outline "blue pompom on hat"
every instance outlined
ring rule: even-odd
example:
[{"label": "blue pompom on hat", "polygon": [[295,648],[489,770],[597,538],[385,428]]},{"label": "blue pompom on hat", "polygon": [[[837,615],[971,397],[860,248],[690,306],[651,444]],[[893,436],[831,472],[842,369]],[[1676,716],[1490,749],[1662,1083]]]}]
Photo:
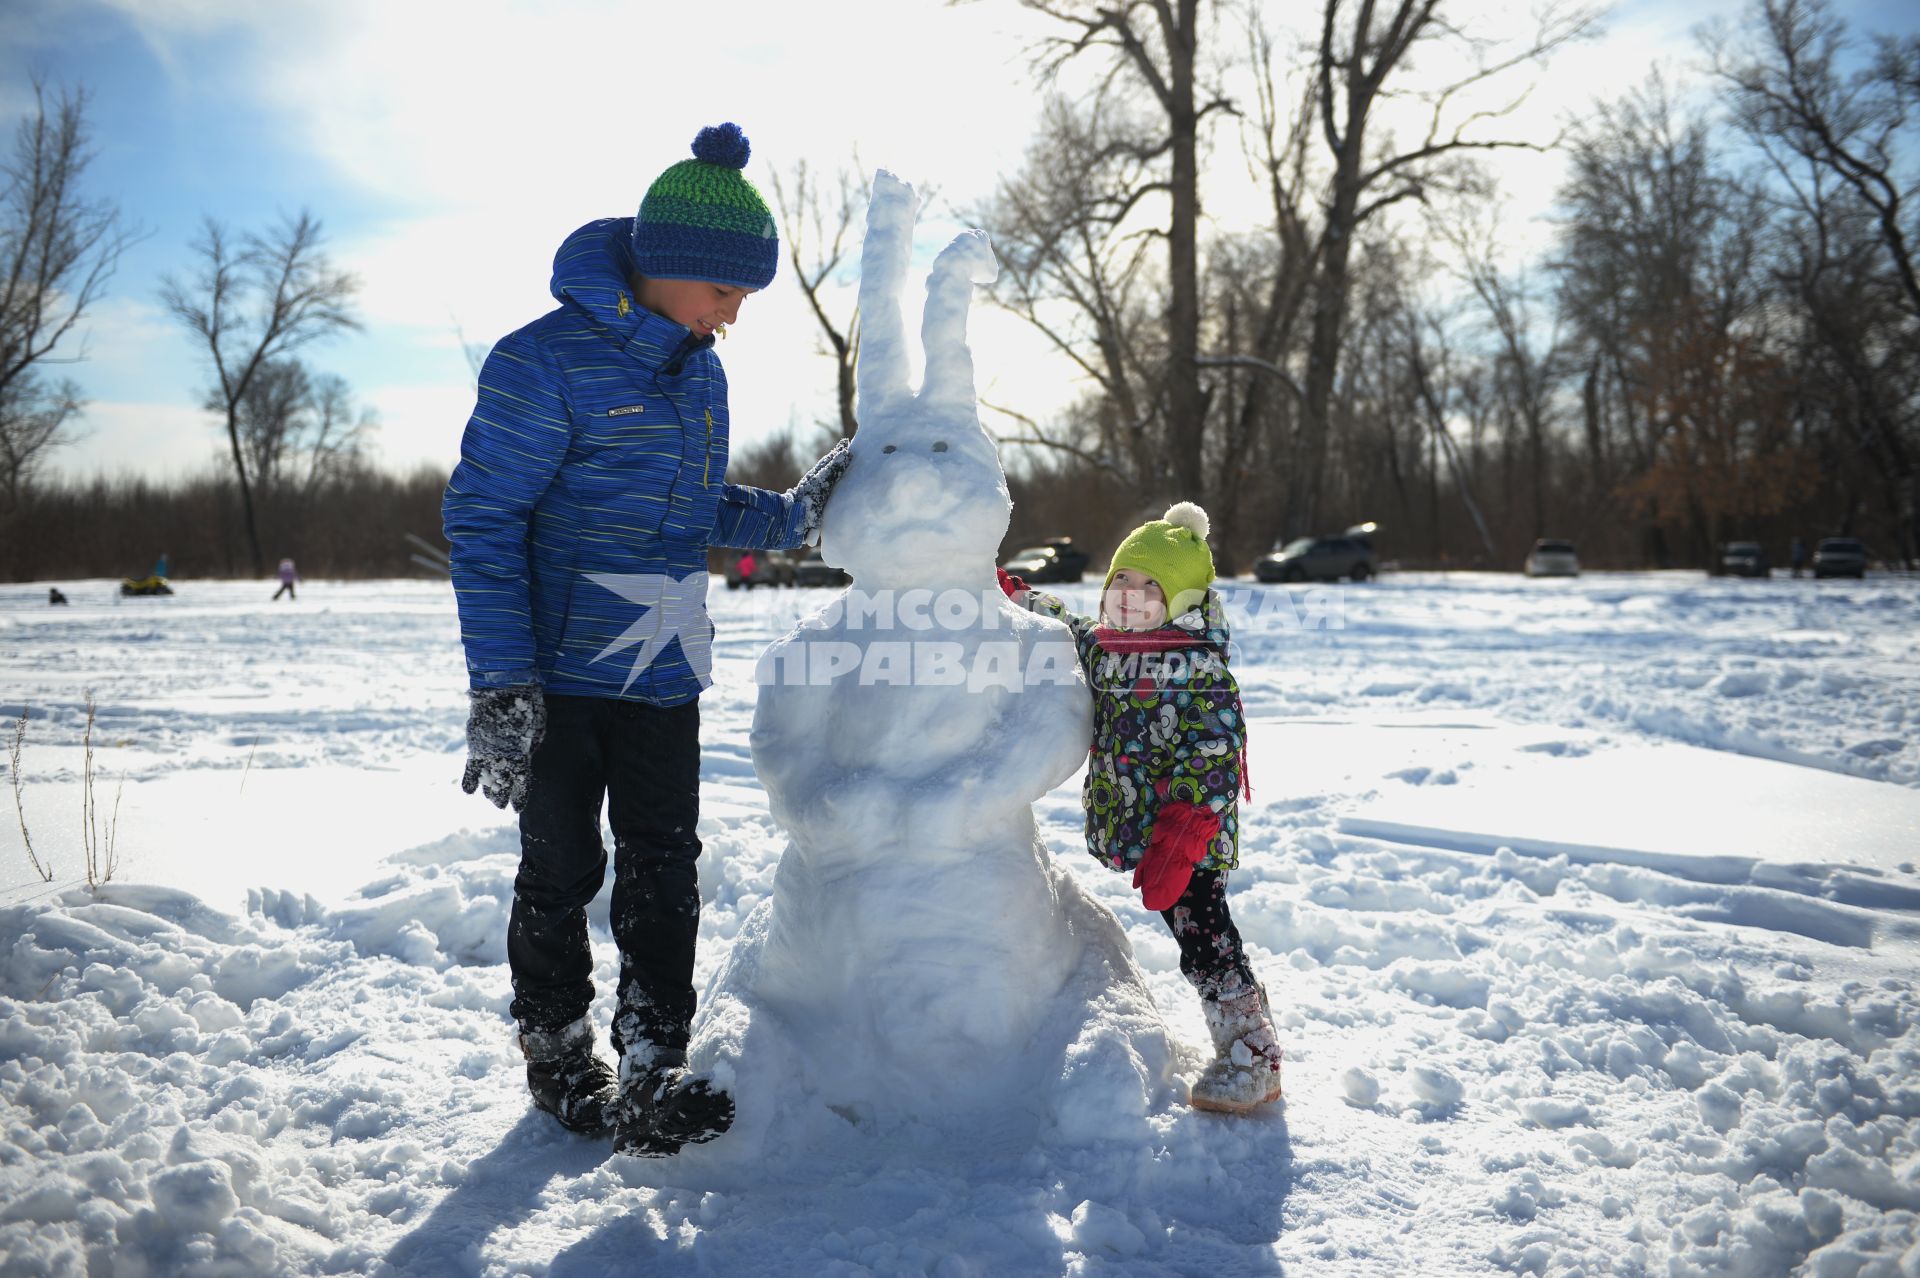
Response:
[{"label": "blue pompom on hat", "polygon": [[762,196],[742,172],[751,152],[748,140],[737,124],[729,122],[701,129],[692,143],[693,158],[668,167],[651,185],[635,219],[632,241],[635,269],[648,278],[706,280],[742,288],[766,288],[777,272],[779,249],[775,220]]},{"label": "blue pompom on hat", "polygon": [[751,154],[749,141],[736,123],[727,122],[719,125],[703,127],[697,134],[691,148],[695,158],[707,163],[743,170]]}]

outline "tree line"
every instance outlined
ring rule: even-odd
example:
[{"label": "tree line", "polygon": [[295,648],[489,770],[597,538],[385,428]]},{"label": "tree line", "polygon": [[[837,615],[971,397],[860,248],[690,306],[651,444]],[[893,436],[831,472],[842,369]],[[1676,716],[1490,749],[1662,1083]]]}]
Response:
[{"label": "tree line", "polygon": [[[422,519],[417,499],[424,477],[382,475],[369,466],[367,446],[379,423],[342,378],[309,365],[298,352],[320,339],[360,327],[352,307],[359,281],[330,262],[320,221],[304,210],[265,230],[236,232],[209,216],[191,247],[192,272],[163,280],[159,300],[196,343],[207,377],[203,406],[221,426],[227,454],[224,469],[168,486],[132,477],[51,483],[45,473],[57,450],[78,438],[85,406],[76,383],[51,371],[86,356],[77,336],[87,312],[101,300],[124,252],[146,235],[125,219],[116,201],[89,194],[85,178],[94,156],[85,89],[50,90],[36,77],[32,108],[20,119],[0,173],[0,571],[11,579],[125,574],[139,577],[167,547],[179,571],[263,576],[268,544],[281,556],[300,550],[314,568],[369,574],[406,566],[406,553],[368,540],[371,530],[390,527],[397,513],[409,531],[437,536],[438,518]],[[389,498],[402,502],[399,512],[378,509]]]},{"label": "tree line", "polygon": [[[1049,96],[1023,161],[963,219],[989,228],[1003,268],[993,293],[1081,375],[1086,394],[1046,421],[1011,405],[982,405],[1012,457],[1016,542],[1064,532],[1100,545],[1175,499],[1199,499],[1212,512],[1216,558],[1238,568],[1279,540],[1374,520],[1384,557],[1407,565],[1516,567],[1536,538],[1571,537],[1595,566],[1704,566],[1726,539],[1761,539],[1783,557],[1791,540],[1857,534],[1890,563],[1919,562],[1920,302],[1912,257],[1920,229],[1920,38],[1853,33],[1824,0],[1756,0],[1739,22],[1701,35],[1712,78],[1709,100],[1688,100],[1657,71],[1594,104],[1549,144],[1508,135],[1531,90],[1565,49],[1595,32],[1595,10],[1547,6],[1532,26],[1495,39],[1468,30],[1476,15],[1441,0],[1322,0],[1304,40],[1274,32],[1259,7],[1189,0],[1137,5],[1021,0],[1055,26],[1034,60]],[[779,191],[785,238],[841,379],[857,354],[857,324],[821,304],[861,205],[855,169],[828,183],[801,169]],[[1567,157],[1546,254],[1516,265],[1492,161],[1502,152],[1551,149]],[[1265,199],[1264,225],[1227,233],[1209,220],[1205,158],[1238,152]],[[832,433],[848,431],[853,408],[844,390]]]},{"label": "tree line", "polygon": [[[1130,7],[1027,0],[1059,25],[1046,73],[1091,62],[1093,90],[1057,91],[1024,162],[982,210],[1008,274],[1005,300],[1080,367],[1093,389],[1062,421],[1021,423],[1013,435],[1055,455],[1048,483],[1130,493],[1141,511],[1191,496],[1215,512],[1216,554],[1240,565],[1278,539],[1378,520],[1387,557],[1410,563],[1515,566],[1536,537],[1572,537],[1596,565],[1705,565],[1723,540],[1862,535],[1888,561],[1920,563],[1914,449],[1920,445],[1920,301],[1912,258],[1920,231],[1920,37],[1856,36],[1822,0],[1758,0],[1738,24],[1704,34],[1713,101],[1689,105],[1657,72],[1581,115],[1558,142],[1568,159],[1545,261],[1508,265],[1488,156],[1521,145],[1501,132],[1534,76],[1593,24],[1591,12],[1549,8],[1534,29],[1499,44],[1471,38],[1440,0],[1324,0],[1307,49],[1284,47],[1254,11],[1192,0]],[[1268,194],[1271,217],[1258,232],[1197,237],[1203,202],[1194,153],[1238,143]],[[1386,127],[1383,103],[1418,102],[1422,128]]]},{"label": "tree line", "polygon": [[[983,404],[983,418],[1002,443],[1016,503],[1010,543],[1069,533],[1098,550],[1175,499],[1207,505],[1220,564],[1238,570],[1277,541],[1375,520],[1382,558],[1407,565],[1515,567],[1535,538],[1570,537],[1592,566],[1703,566],[1728,539],[1761,539],[1780,557],[1792,539],[1858,535],[1886,562],[1920,564],[1920,293],[1914,257],[1920,233],[1920,38],[1853,31],[1824,0],[1755,0],[1739,19],[1700,36],[1711,92],[1687,96],[1656,71],[1594,103],[1548,143],[1522,137],[1516,118],[1555,58],[1596,30],[1595,10],[1548,5],[1532,25],[1495,38],[1470,30],[1477,15],[1448,0],[1321,0],[1305,34],[1275,31],[1262,7],[1198,0],[1120,6],[1084,0],[1016,0],[1052,25],[1033,62],[1047,101],[1025,152],[992,194],[954,212],[990,232],[1003,269],[992,295],[1079,373],[1085,392],[1062,411],[1037,416],[1015,404]],[[203,348],[230,461],[228,502],[252,571],[296,510],[324,518],[311,496],[328,484],[368,483],[361,447],[374,422],[297,352],[352,325],[353,280],[326,262],[316,222],[303,215],[268,233],[234,236],[210,221],[195,246],[197,274],[168,284],[166,304]],[[858,316],[843,309],[865,199],[859,164],[832,175],[794,165],[772,181],[783,241],[831,362],[836,413],[818,426],[825,439],[854,432]],[[76,407],[72,390],[8,373],[21,349],[9,293],[0,386],[0,479],[17,521],[37,430]],[[1493,159],[1545,147],[1565,155],[1547,251],[1516,263]],[[729,477],[781,487],[819,450],[788,435],[739,451]],[[1208,212],[1221,157],[1237,156],[1261,194],[1258,224],[1226,230]],[[68,259],[108,263],[122,230],[106,205],[77,203]],[[58,291],[83,302],[100,287],[96,269]]]},{"label": "tree line", "polygon": [[253,569],[252,546],[255,538],[272,558],[293,557],[302,576],[320,578],[444,576],[416,562],[409,534],[440,546],[440,502],[448,474],[432,465],[401,475],[360,463],[331,472],[312,485],[257,490],[255,536],[249,536],[241,493],[232,475],[220,469],[166,483],[124,474],[38,485],[16,508],[0,551],[0,579],[50,582],[99,577],[144,577],[161,553],[167,556],[174,577],[263,577]]}]

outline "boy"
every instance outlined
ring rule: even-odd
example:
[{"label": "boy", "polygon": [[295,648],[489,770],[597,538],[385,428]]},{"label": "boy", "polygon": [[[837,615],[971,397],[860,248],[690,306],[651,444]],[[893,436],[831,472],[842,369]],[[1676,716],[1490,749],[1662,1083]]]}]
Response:
[{"label": "boy", "polygon": [[[788,548],[813,540],[827,496],[849,457],[843,440],[785,494],[724,483],[728,449],[727,385],[712,340],[775,275],[779,242],[766,204],[742,172],[750,147],[732,123],[700,130],[691,159],[667,168],[649,189],[636,218],[593,221],[568,237],[556,255],[551,289],[560,307],[499,341],[481,370],[477,401],[443,505],[471,689],[465,788],[519,812],[522,850],[507,942],[515,1018],[534,1102],[573,1131],[614,1132],[617,1151],[662,1157],[727,1130],[732,1098],[685,1069],[698,916],[698,695],[708,683],[710,625],[704,607],[708,546]],[[585,908],[604,882],[607,859],[598,829],[604,799],[615,838],[611,923],[621,962],[613,1036],[618,1076],[594,1055],[589,1009],[593,992]]]}]

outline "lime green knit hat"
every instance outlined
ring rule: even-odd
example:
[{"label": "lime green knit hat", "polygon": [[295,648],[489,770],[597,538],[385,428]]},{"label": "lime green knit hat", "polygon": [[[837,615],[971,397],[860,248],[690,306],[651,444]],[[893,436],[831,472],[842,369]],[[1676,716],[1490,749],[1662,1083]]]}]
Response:
[{"label": "lime green knit hat", "polygon": [[1206,539],[1210,528],[1207,514],[1199,505],[1184,501],[1169,508],[1161,519],[1150,521],[1133,530],[1116,548],[1102,588],[1110,587],[1115,571],[1124,568],[1141,572],[1159,584],[1167,600],[1169,619],[1202,604],[1216,571]]}]

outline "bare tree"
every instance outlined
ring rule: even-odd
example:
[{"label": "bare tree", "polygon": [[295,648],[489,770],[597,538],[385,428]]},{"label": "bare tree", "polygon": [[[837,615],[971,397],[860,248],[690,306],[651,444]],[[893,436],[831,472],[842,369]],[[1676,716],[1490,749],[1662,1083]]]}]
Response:
[{"label": "bare tree", "polygon": [[323,251],[321,222],[304,210],[266,233],[244,233],[236,243],[221,224],[209,217],[192,249],[200,260],[200,271],[188,282],[169,276],[160,293],[166,306],[201,343],[216,380],[208,399],[213,411],[222,412],[243,509],[253,570],[259,576],[265,572],[241,425],[244,403],[263,367],[317,339],[360,327],[350,308],[359,283],[351,274],[335,269]]},{"label": "bare tree", "polygon": [[[1276,54],[1274,38],[1257,6],[1247,23],[1256,112],[1251,127],[1243,120],[1242,143],[1250,170],[1268,191],[1272,220],[1266,242],[1215,251],[1213,270],[1220,275],[1220,290],[1228,297],[1226,331],[1217,335],[1223,352],[1200,357],[1201,366],[1240,371],[1222,374],[1228,404],[1223,441],[1225,457],[1253,463],[1221,467],[1233,488],[1255,475],[1277,475],[1289,468],[1304,395],[1297,369],[1287,362],[1297,351],[1298,323],[1311,293],[1325,239],[1314,235],[1313,104],[1319,87],[1311,76],[1289,85],[1274,72],[1291,64]],[[1235,492],[1214,523],[1223,544],[1234,541],[1242,526],[1242,494]],[[1261,525],[1276,505],[1275,485],[1245,495],[1260,510]]]},{"label": "bare tree", "polygon": [[857,305],[844,321],[836,319],[826,293],[856,247],[854,232],[864,214],[866,189],[857,152],[850,168],[841,170],[823,182],[803,158],[785,175],[773,174],[773,188],[783,233],[796,278],[821,329],[825,352],[835,360],[839,438],[850,438],[857,427],[854,412],[855,368],[858,352]]},{"label": "bare tree", "polygon": [[[312,380],[304,364],[296,358],[267,361],[260,366],[238,403],[238,422],[246,470],[255,495],[264,502],[286,481],[302,419],[313,395]],[[224,405],[217,390],[208,396],[205,406],[210,411],[224,411]]]},{"label": "bare tree", "polygon": [[123,251],[141,237],[123,222],[116,202],[86,197],[83,180],[94,156],[86,114],[86,90],[60,90],[50,102],[44,80],[34,77],[34,110],[16,126],[13,149],[0,170],[5,182],[0,192],[0,488],[11,511],[51,450],[70,439],[73,419],[82,407],[77,386],[68,379],[50,380],[41,374],[42,365],[82,359],[82,352],[56,360],[54,354],[103,294]]},{"label": "bare tree", "polygon": [[[1444,550],[1434,442],[1427,413],[1410,370],[1405,332],[1410,286],[1429,271],[1416,246],[1397,242],[1376,226],[1355,255],[1349,348],[1330,406],[1329,463],[1322,498],[1329,508],[1361,513],[1394,530],[1398,558],[1408,562],[1437,562]],[[1419,547],[1418,532],[1426,529],[1424,553]]]},{"label": "bare tree", "polygon": [[1756,34],[1739,43],[1723,35],[1709,40],[1717,72],[1728,85],[1736,122],[1772,157],[1781,174],[1804,202],[1810,197],[1808,169],[1835,177],[1871,211],[1912,313],[1920,318],[1920,275],[1916,275],[1916,200],[1920,200],[1920,158],[1905,150],[1916,143],[1913,124],[1920,111],[1920,39],[1878,41],[1878,58],[1850,76],[1835,64],[1851,47],[1845,24],[1832,14],[1826,0],[1759,0],[1754,9]]},{"label": "bare tree", "polygon": [[1108,4],[1090,0],[1021,0],[1026,7],[1058,21],[1067,32],[1047,42],[1040,65],[1050,79],[1092,50],[1104,58],[1092,96],[1082,104],[1083,123],[1100,127],[1099,145],[1091,154],[1099,167],[1117,163],[1128,176],[1124,184],[1111,184],[1108,206],[1095,216],[1115,230],[1144,202],[1164,198],[1164,222],[1156,219],[1148,234],[1165,245],[1165,308],[1159,319],[1164,357],[1155,379],[1153,412],[1164,420],[1164,459],[1171,464],[1171,489],[1190,498],[1206,496],[1204,461],[1210,401],[1201,377],[1200,153],[1208,116],[1235,109],[1225,92],[1204,83],[1203,6],[1200,0],[1155,0],[1151,3]]},{"label": "bare tree", "polygon": [[[1433,313],[1419,314],[1409,300],[1402,324],[1406,363],[1418,398],[1426,413],[1435,451],[1445,458],[1456,491],[1473,521],[1487,564],[1495,559],[1493,540],[1473,490],[1473,476],[1467,461],[1463,459],[1450,427],[1449,400],[1458,397],[1453,392],[1459,381],[1452,373],[1453,354],[1444,317]],[[1438,466],[1432,467],[1436,483]]]},{"label": "bare tree", "polygon": [[307,430],[300,442],[306,471],[302,486],[303,494],[310,496],[322,483],[349,473],[365,459],[372,436],[379,426],[379,415],[372,407],[356,404],[349,384],[339,374],[325,373],[315,378]]},{"label": "bare tree", "polygon": [[[244,454],[256,493],[264,498],[291,491],[307,497],[326,479],[339,474],[360,460],[378,421],[372,409],[356,407],[346,380],[334,374],[313,374],[299,358],[273,360],[261,365],[239,406],[239,422]],[[223,407],[215,397],[207,406],[216,411]]]},{"label": "bare tree", "polygon": [[[1317,66],[1319,127],[1332,165],[1325,192],[1317,257],[1318,267],[1304,385],[1301,440],[1286,498],[1285,525],[1296,532],[1310,528],[1317,517],[1330,405],[1345,335],[1351,254],[1360,229],[1385,210],[1405,201],[1430,202],[1439,194],[1477,188],[1482,178],[1466,160],[1474,153],[1509,148],[1542,149],[1535,143],[1482,136],[1480,129],[1486,120],[1510,115],[1526,98],[1523,88],[1502,108],[1471,110],[1465,106],[1473,92],[1547,56],[1593,29],[1594,12],[1581,7],[1547,7],[1530,37],[1502,45],[1473,40],[1441,12],[1442,0],[1399,0],[1383,6],[1374,0],[1324,0]],[[1471,56],[1470,70],[1423,90],[1401,84],[1420,47],[1441,44]],[[1427,126],[1415,139],[1382,138],[1377,113],[1394,96],[1411,96],[1427,108]]]},{"label": "bare tree", "polygon": [[1772,315],[1760,254],[1770,210],[1753,186],[1730,175],[1712,149],[1707,122],[1678,108],[1657,75],[1640,89],[1595,108],[1572,140],[1570,174],[1559,194],[1566,221],[1554,266],[1573,340],[1597,370],[1594,406],[1618,464],[1616,477],[1641,512],[1649,557],[1662,565],[1671,559],[1665,528],[1684,528],[1696,555],[1710,554],[1726,514],[1747,515],[1778,504],[1774,498],[1747,504],[1712,488],[1735,481],[1777,488],[1760,467],[1746,464],[1745,448],[1781,452],[1772,422],[1758,427],[1747,408],[1713,400],[1721,368],[1736,357],[1750,369],[1771,369],[1765,346]]},{"label": "bare tree", "polygon": [[1524,271],[1504,272],[1495,260],[1500,234],[1497,215],[1485,223],[1445,225],[1439,227],[1456,252],[1458,273],[1465,279],[1479,301],[1497,347],[1493,360],[1496,389],[1508,412],[1522,425],[1526,439],[1526,470],[1529,513],[1528,537],[1536,539],[1545,534],[1547,442],[1555,412],[1556,391],[1561,375],[1557,324],[1550,325],[1544,341],[1534,319],[1535,294]]},{"label": "bare tree", "polygon": [[48,387],[30,370],[0,389],[0,493],[4,493],[4,506],[0,506],[0,514],[16,511],[54,447],[72,441],[71,421],[83,406],[77,385],[67,378]]},{"label": "bare tree", "polygon": [[1027,431],[1018,442],[1090,460],[1101,457],[1137,489],[1162,483],[1171,423],[1159,385],[1166,339],[1152,304],[1156,296],[1148,236],[1114,233],[1147,178],[1145,163],[1109,140],[1130,131],[1118,106],[1100,112],[1057,96],[1051,99],[1019,173],[1004,182],[981,219],[992,228],[1002,271],[995,298],[1024,319],[1091,381],[1098,394],[1086,413],[1071,413],[1056,429],[1001,408]]},{"label": "bare tree", "polygon": [[485,360],[491,349],[491,344],[482,342],[472,342],[466,338],[463,327],[457,318],[452,318],[453,332],[469,370],[471,382],[477,392],[481,373]]},{"label": "bare tree", "polygon": [[[1721,27],[1705,37],[1736,124],[1770,159],[1784,208],[1789,246],[1781,274],[1816,347],[1807,374],[1830,390],[1824,406],[1871,460],[1888,510],[1896,518],[1900,557],[1910,563],[1920,556],[1920,423],[1915,421],[1905,355],[1920,342],[1920,139],[1920,37],[1874,37],[1870,60],[1825,0],[1758,0],[1738,36]],[[1867,271],[1857,251],[1867,227],[1886,269]],[[1839,466],[1851,486],[1854,466]],[[1858,58],[1851,73],[1840,64]]]},{"label": "bare tree", "polygon": [[1837,182],[1809,173],[1797,200],[1780,221],[1773,271],[1792,326],[1790,339],[1802,430],[1822,436],[1830,476],[1844,493],[1840,504],[1851,512],[1860,493],[1873,492],[1891,518],[1901,560],[1920,563],[1920,475],[1914,460],[1920,453],[1920,320],[1907,305],[1872,211]]}]

